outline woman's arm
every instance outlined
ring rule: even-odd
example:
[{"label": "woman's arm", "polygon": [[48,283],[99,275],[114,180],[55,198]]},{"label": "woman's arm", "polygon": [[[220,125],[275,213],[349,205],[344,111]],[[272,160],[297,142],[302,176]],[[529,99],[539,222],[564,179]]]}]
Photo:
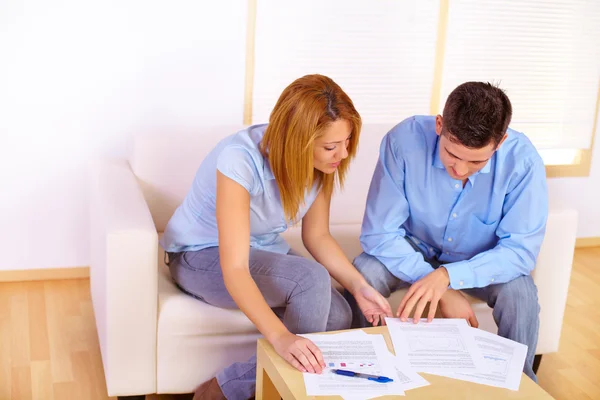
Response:
[{"label": "woman's arm", "polygon": [[383,316],[391,316],[391,309],[387,300],[368,284],[364,278],[349,261],[336,241],[330,234],[329,227],[330,198],[321,191],[302,220],[302,239],[306,248],[314,258],[328,270],[331,276],[353,295],[368,321],[376,325],[379,321],[383,322]]},{"label": "woman's arm", "polygon": [[330,199],[321,191],[302,220],[302,240],[306,248],[314,258],[328,270],[331,276],[341,284],[346,289],[352,293],[357,289],[367,284],[364,278],[354,267],[347,258],[338,244],[329,232],[329,225]]},{"label": "woman's arm", "polygon": [[320,373],[324,364],[321,353],[315,345],[307,339],[291,334],[270,308],[251,276],[249,268],[250,230],[250,196],[247,190],[236,182],[217,171],[216,214],[218,229],[220,261],[225,285],[229,293],[237,305],[265,337],[275,348],[280,355],[298,369],[304,371]]}]

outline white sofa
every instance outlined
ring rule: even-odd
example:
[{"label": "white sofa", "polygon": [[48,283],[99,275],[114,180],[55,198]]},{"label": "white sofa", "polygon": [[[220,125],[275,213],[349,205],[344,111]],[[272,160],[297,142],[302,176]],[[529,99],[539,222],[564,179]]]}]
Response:
[{"label": "white sofa", "polygon": [[[157,393],[190,393],[200,383],[214,376],[219,370],[233,362],[246,359],[254,352],[259,334],[253,325],[240,311],[214,308],[182,293],[172,282],[163,261],[163,253],[158,244],[158,238],[173,212],[183,199],[204,156],[223,137],[239,130],[242,126],[221,126],[190,134],[168,135],[144,135],[136,138],[130,160],[101,160],[94,169],[91,198],[91,290],[108,392],[109,396],[127,396]],[[574,210],[554,210],[550,213],[546,236],[534,275],[538,288],[541,307],[541,322],[537,354],[557,352],[574,250],[577,216]],[[358,240],[367,191],[377,158],[380,140],[389,127],[368,124],[363,130],[358,156],[352,166],[344,191],[334,196],[332,207],[331,230],[351,260],[362,251]],[[473,305],[483,330],[496,331],[490,309],[483,303],[473,299]],[[284,234],[296,251],[307,254],[300,241],[299,229],[295,227]],[[394,295],[391,304],[397,305],[401,295]]]}]

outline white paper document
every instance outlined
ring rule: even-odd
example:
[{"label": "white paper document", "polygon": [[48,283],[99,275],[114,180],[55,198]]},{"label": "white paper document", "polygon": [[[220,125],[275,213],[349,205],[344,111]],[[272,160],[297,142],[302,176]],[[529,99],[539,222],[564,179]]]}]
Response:
[{"label": "white paper document", "polygon": [[430,385],[428,381],[412,369],[411,369],[406,360],[398,357],[396,357],[390,354],[391,357],[393,357],[393,363],[396,370],[396,375],[394,378],[398,377],[398,382],[401,386],[404,391],[406,391]]},{"label": "white paper document", "polygon": [[402,387],[403,391],[406,391],[430,385],[431,384],[420,375],[412,370],[407,368],[403,368],[399,366],[395,366],[396,371],[396,375],[393,377],[398,379],[398,384]]},{"label": "white paper document", "polygon": [[444,375],[452,378],[469,381],[492,386],[506,388],[517,391],[519,388],[524,364],[527,353],[527,346],[482,330],[471,328],[477,345],[481,351],[487,368],[489,373],[456,373]]},{"label": "white paper document", "polygon": [[[310,339],[321,350],[326,366],[321,374],[303,373],[307,396],[332,395],[339,395],[346,399],[358,400],[371,398],[386,395],[404,395],[396,376],[396,371],[382,335],[369,335],[361,331],[357,331],[338,334],[320,335],[301,335]],[[375,382],[360,378],[338,375],[334,373],[332,369],[344,369],[357,372],[393,378],[394,382],[384,383]]]},{"label": "white paper document", "polygon": [[417,324],[410,321],[401,323],[400,319],[385,318],[397,357],[407,362],[409,367],[415,371],[436,374],[446,374],[459,372],[464,373],[484,373],[488,372],[479,348],[476,343],[472,331],[464,319],[434,319],[431,323],[424,319]]}]

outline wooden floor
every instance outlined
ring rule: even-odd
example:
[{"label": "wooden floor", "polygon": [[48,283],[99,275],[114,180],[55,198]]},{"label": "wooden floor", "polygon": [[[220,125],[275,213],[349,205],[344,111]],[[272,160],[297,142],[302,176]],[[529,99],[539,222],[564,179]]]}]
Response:
[{"label": "wooden floor", "polygon": [[[0,283],[0,400],[19,399],[69,400],[108,399],[104,379],[89,290],[89,280],[75,280],[15,283]],[[540,385],[557,399],[600,399],[600,248],[587,248],[576,251],[559,352],[544,357],[538,374]],[[163,400],[175,398],[170,396],[153,396],[154,400]]]},{"label": "wooden floor", "polygon": [[556,399],[600,399],[600,248],[581,248],[576,250],[560,343],[559,352],[543,356],[538,375],[539,384]]}]

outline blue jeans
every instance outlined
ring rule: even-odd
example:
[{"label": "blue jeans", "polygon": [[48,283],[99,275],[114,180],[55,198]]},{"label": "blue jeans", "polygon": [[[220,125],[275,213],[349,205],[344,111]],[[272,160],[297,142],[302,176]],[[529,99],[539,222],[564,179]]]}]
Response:
[{"label": "blue jeans", "polygon": [[[323,266],[316,262],[291,253],[286,255],[251,248],[249,252],[249,266],[251,275],[266,301],[290,332],[297,334],[346,329],[350,328],[352,312],[348,304],[341,294],[332,287],[329,273]],[[217,307],[232,309],[238,308],[225,286],[222,273],[218,246],[197,251],[180,253],[169,257],[169,266],[172,277],[178,286],[185,292],[200,300]],[[247,399],[255,395],[256,363],[256,356],[252,356],[248,361],[235,363],[217,374],[217,381],[227,399]]]},{"label": "blue jeans", "polygon": [[[536,287],[531,276],[527,275],[515,279],[509,282],[480,288],[464,289],[463,292],[487,302],[488,306],[493,308],[493,316],[498,328],[498,335],[523,344],[527,345],[528,349],[524,367],[524,373],[537,383],[537,379],[533,371],[533,362],[537,345],[539,329],[539,307]],[[354,265],[370,284],[386,298],[393,292],[399,289],[408,287],[411,285],[391,274],[387,268],[376,258],[363,252],[354,261]],[[364,327],[368,325],[351,294],[346,291],[345,296],[353,311],[353,318],[352,327]],[[427,260],[435,269],[440,265],[436,260]]]}]

